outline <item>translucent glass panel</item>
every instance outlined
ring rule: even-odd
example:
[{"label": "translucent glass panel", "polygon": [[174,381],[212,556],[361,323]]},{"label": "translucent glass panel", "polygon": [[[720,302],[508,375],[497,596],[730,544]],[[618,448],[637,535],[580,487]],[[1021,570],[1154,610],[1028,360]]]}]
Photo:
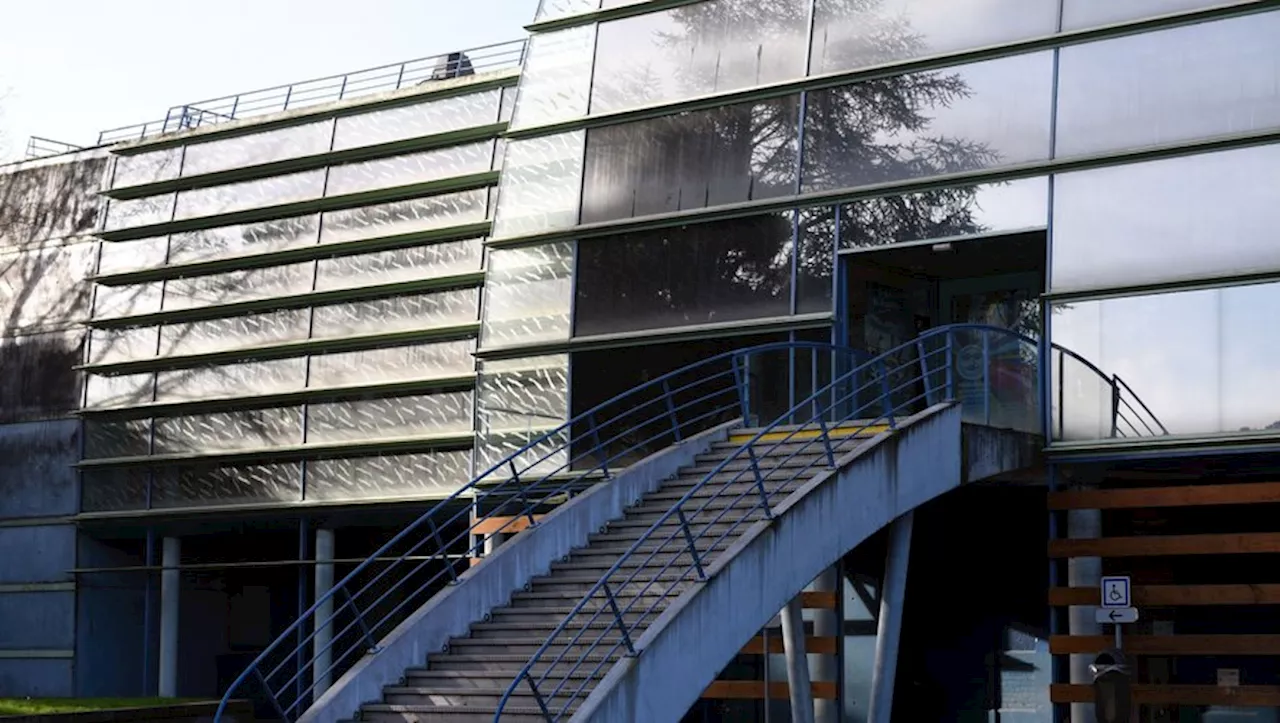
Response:
[{"label": "translucent glass panel", "polygon": [[148,474],[145,469],[133,468],[120,468],[118,469],[86,470],[81,475],[80,505],[81,511],[87,513],[145,509],[147,500]]},{"label": "translucent glass panel", "polygon": [[864,199],[842,205],[840,217],[840,244],[843,249],[872,248],[896,243],[939,239],[982,234],[993,234],[1043,228],[1048,224],[1048,182],[1044,177],[946,188],[917,193]]},{"label": "translucent glass panel", "polygon": [[1280,126],[1280,13],[1272,12],[1063,48],[1061,52],[1056,155],[1063,156],[1086,154],[1186,141]]},{"label": "translucent glass panel", "polygon": [[127,200],[112,200],[108,202],[104,229],[107,231],[170,222],[173,218],[176,193]]},{"label": "translucent glass panel", "polygon": [[1257,147],[1058,175],[1055,182],[1052,287],[1055,291],[1073,291],[1207,278],[1280,270],[1280,258],[1274,236],[1280,224],[1280,146]]},{"label": "translucent glass panel", "polygon": [[1052,52],[1044,52],[992,60],[946,69],[873,80],[815,92],[809,96],[805,121],[803,191],[865,186],[1049,159],[1052,82]]},{"label": "translucent glass panel", "polygon": [[155,419],[155,454],[170,454],[222,452],[296,445],[302,443],[302,412],[300,406],[254,410],[244,410]]},{"label": "translucent glass panel", "polygon": [[438,293],[354,302],[314,308],[313,336],[317,338],[388,333],[474,323],[478,318],[478,289],[465,289]]},{"label": "translucent glass panel", "polygon": [[328,152],[333,134],[333,119],[322,121],[188,145],[181,175],[188,176],[228,170]]},{"label": "translucent glass panel", "polygon": [[569,333],[573,270],[573,242],[563,242],[528,248],[491,250],[485,288],[484,322],[481,337],[484,346],[490,347],[514,344],[524,344],[568,339]]},{"label": "translucent glass panel", "polygon": [[[1059,304],[1053,308],[1052,340],[1080,354],[1109,375],[1118,375],[1171,434],[1188,435],[1280,429],[1280,385],[1275,360],[1280,357],[1280,333],[1273,321],[1280,313],[1280,284],[1264,284]],[[1110,428],[1109,404],[1096,402],[1101,387],[1109,396],[1110,390],[1084,375],[1083,390],[1069,375],[1066,382],[1067,403],[1061,409],[1067,440],[1103,437]],[[1074,367],[1066,366],[1068,376]]]},{"label": "translucent glass panel", "polygon": [[130,155],[121,155],[116,158],[114,176],[111,184],[114,189],[169,180],[179,177],[182,165],[183,148],[179,146]]},{"label": "translucent glass panel", "polygon": [[264,395],[298,391],[304,387],[306,380],[306,360],[301,358],[249,362],[158,372],[156,386],[156,402],[187,402],[219,398]]},{"label": "translucent glass panel", "polygon": [[530,38],[520,81],[520,90],[515,107],[511,127],[528,127],[583,116],[587,112],[592,73],[592,58],[595,45],[596,27],[590,24],[562,30],[538,34]]},{"label": "translucent glass panel", "polygon": [[356,115],[338,117],[333,149],[341,150],[387,143],[443,133],[464,128],[490,124],[498,121],[501,89],[491,89],[482,92],[456,96]]},{"label": "translucent glass panel", "polygon": [[439,343],[374,349],[354,352],[345,352],[313,356],[310,360],[310,386],[314,388],[338,387],[388,383],[474,374],[475,364],[472,354],[475,348],[474,340],[462,340]]},{"label": "translucent glass panel", "polygon": [[798,95],[587,130],[581,223],[587,223],[765,199],[796,192]]},{"label": "translucent glass panel", "polygon": [[163,282],[152,282],[137,285],[115,286],[97,285],[95,291],[93,317],[99,319],[152,313],[161,310]]},{"label": "translucent glass panel", "polygon": [[485,141],[380,159],[331,167],[326,194],[331,196],[427,182],[458,176],[486,172],[492,167],[494,141]]},{"label": "translucent glass panel", "polygon": [[315,265],[310,261],[295,264],[168,280],[165,284],[163,308],[168,311],[203,307],[212,305],[227,304],[270,298],[291,296],[311,292]]},{"label": "translucent glass panel", "polygon": [[220,319],[167,325],[161,328],[160,356],[175,356],[218,352],[301,340],[307,337],[308,310],[304,309],[279,311]]},{"label": "translucent glass panel", "polygon": [[320,259],[315,287],[320,291],[413,281],[480,271],[483,258],[483,239],[469,239],[368,254]]},{"label": "translucent glass panel", "polygon": [[378,439],[386,439],[449,434],[466,434],[472,431],[472,392],[466,391],[417,396],[359,400],[312,404],[308,408],[307,443],[312,444],[329,444]]},{"label": "translucent glass panel", "polygon": [[90,286],[86,281],[92,273],[97,251],[97,243],[76,243],[68,246],[22,251],[0,257],[0,330],[9,335],[19,332],[67,326],[85,320],[89,315]]},{"label": "translucent glass panel", "polygon": [[[976,3],[959,3],[952,0],[884,0],[873,2],[858,0],[816,0],[810,73],[815,74],[852,70],[1050,35],[1056,31],[1059,7],[1059,0],[986,0]],[[755,3],[758,13],[774,14],[771,4]]]},{"label": "translucent glass panel", "polygon": [[348,210],[329,212],[325,214],[321,243],[335,243],[413,233],[485,221],[488,197],[486,189],[474,190],[369,206]]},{"label": "translucent glass panel", "polygon": [[508,142],[499,189],[499,200],[494,222],[494,237],[512,237],[571,227],[578,222],[580,197],[583,179],[583,158],[586,132],[581,130],[560,134]]},{"label": "translucent glass panel", "polygon": [[672,102],[707,94],[733,91],[804,76],[810,0],[774,0],[765,4],[755,0],[711,0],[600,24],[591,94],[590,112],[596,114],[621,110],[642,105]]},{"label": "translucent glass panel", "polygon": [[319,234],[320,214],[310,215],[180,233],[171,236],[168,263],[173,264],[195,263],[209,260],[272,252],[315,244]]},{"label": "translucent glass panel", "polygon": [[536,13],[535,20],[539,22],[556,19],[567,16],[599,9],[601,0],[540,0]]},{"label": "translucent glass panel", "polygon": [[[541,435],[562,425],[568,419],[568,355],[552,355],[532,358],[483,362],[476,390],[477,433],[481,436],[477,447],[476,472],[481,473]],[[558,449],[568,442],[567,435],[536,446],[518,461],[519,465],[549,471],[568,463],[568,454]]]},{"label": "translucent glass panel", "polygon": [[92,364],[101,364],[114,363],[142,358],[149,358],[155,355],[158,342],[158,330],[154,327],[120,329],[95,329],[90,332],[90,344],[88,356],[88,362]]},{"label": "translucent glass panel", "polygon": [[792,214],[784,213],[590,240],[579,242],[574,335],[590,335],[787,315],[791,309],[792,237]]},{"label": "translucent glass panel", "polygon": [[195,189],[179,192],[174,219],[179,220],[234,212],[320,198],[324,192],[325,169],[317,169],[263,179]]},{"label": "translucent glass panel", "polygon": [[470,482],[471,453],[468,449],[412,454],[392,455],[346,459],[328,459],[307,462],[307,499],[327,501],[398,497],[445,497]]},{"label": "translucent glass panel", "polygon": [[132,420],[87,420],[84,425],[85,445],[85,458],[91,459],[144,456],[149,454],[150,442],[150,421],[146,419],[134,419]]},{"label": "translucent glass panel", "polygon": [[1109,24],[1135,20],[1173,13],[1200,9],[1223,5],[1233,4],[1238,0],[1126,0],[1120,3],[1113,0],[1064,0],[1063,7],[1062,30],[1069,31]]},{"label": "translucent glass panel", "polygon": [[301,465],[296,462],[236,466],[188,465],[161,468],[155,472],[152,488],[152,506],[156,508],[178,508],[213,504],[262,503],[300,500],[301,496]]},{"label": "translucent glass panel", "polygon": [[85,408],[92,409],[129,406],[150,403],[153,398],[154,376],[150,373],[113,376],[87,375]]},{"label": "translucent glass panel", "polygon": [[168,237],[155,237],[131,241],[102,243],[97,274],[102,275],[112,274],[159,267],[165,265],[168,252]]}]

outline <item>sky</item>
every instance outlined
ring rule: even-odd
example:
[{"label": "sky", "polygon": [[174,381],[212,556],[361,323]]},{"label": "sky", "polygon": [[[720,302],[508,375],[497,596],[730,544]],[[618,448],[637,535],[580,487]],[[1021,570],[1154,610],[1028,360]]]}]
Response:
[{"label": "sky", "polygon": [[30,135],[81,145],[93,144],[101,130],[163,118],[170,107],[222,96],[525,37],[523,26],[532,21],[538,0],[219,0],[215,2],[175,2],[171,0],[5,0],[4,37],[0,44],[0,162],[20,158]]}]

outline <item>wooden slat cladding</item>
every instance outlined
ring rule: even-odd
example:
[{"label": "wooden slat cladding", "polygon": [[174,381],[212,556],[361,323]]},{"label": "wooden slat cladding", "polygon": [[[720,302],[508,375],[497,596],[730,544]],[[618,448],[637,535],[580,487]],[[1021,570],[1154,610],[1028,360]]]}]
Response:
[{"label": "wooden slat cladding", "polygon": [[1280,503],[1280,482],[1243,483],[1135,488],[1112,488],[1060,491],[1048,494],[1048,505],[1050,510],[1112,509],[1130,509]]},{"label": "wooden slat cladding", "polygon": [[[806,653],[811,654],[834,655],[837,650],[837,637],[825,637],[807,636],[806,641]],[[751,655],[760,655],[765,653],[764,640],[763,636],[757,636],[741,649],[740,654]],[[768,643],[768,653],[773,654],[784,654],[785,648],[781,636],[769,636]]]},{"label": "wooden slat cladding", "polygon": [[[1280,706],[1280,686],[1253,686],[1221,687],[1210,685],[1156,685],[1135,683],[1132,687],[1134,703],[1153,705],[1193,705],[1256,706]],[[1094,693],[1091,686],[1080,684],[1053,684],[1050,691],[1052,703],[1093,703]]]},{"label": "wooden slat cladding", "polygon": [[[702,691],[702,697],[720,700],[764,700],[766,691],[770,700],[786,700],[791,697],[791,686],[785,681],[771,681],[766,688],[763,680],[717,680]],[[815,681],[809,684],[813,691],[813,697],[822,700],[836,700],[836,683]]]},{"label": "wooden slat cladding", "polygon": [[1049,556],[1053,558],[1092,557],[1139,557],[1146,556],[1280,553],[1280,533],[1247,533],[1121,537],[1051,540],[1049,546]]},{"label": "wooden slat cladding", "polygon": [[[1169,585],[1146,585],[1134,584],[1132,594],[1135,605],[1139,607],[1159,606],[1164,607],[1233,605],[1257,605],[1280,604],[1280,584]],[[1060,587],[1049,590],[1049,603],[1053,606],[1098,606],[1100,599],[1100,589],[1096,587]]]},{"label": "wooden slat cladding", "polygon": [[[1124,639],[1124,650],[1126,654],[1175,656],[1228,655],[1261,656],[1280,655],[1280,635],[1250,634],[1238,635],[1126,635]],[[1114,645],[1113,639],[1107,635],[1085,636],[1059,636],[1050,637],[1050,652],[1057,655],[1078,654],[1094,654],[1108,649]]]}]

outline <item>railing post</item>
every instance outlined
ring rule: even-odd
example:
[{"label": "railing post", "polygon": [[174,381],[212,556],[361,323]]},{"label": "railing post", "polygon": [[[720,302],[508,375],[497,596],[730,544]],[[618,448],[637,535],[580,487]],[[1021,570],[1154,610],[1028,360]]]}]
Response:
[{"label": "railing post", "polygon": [[988,332],[984,331],[980,332],[982,337],[982,343],[983,415],[984,423],[989,425],[991,420],[991,405],[990,401],[991,395],[990,355],[989,344],[990,337]]},{"label": "railing post", "polygon": [[637,654],[625,625],[620,609],[612,592],[607,582],[604,582],[602,586],[607,598],[607,601],[614,616],[620,632],[623,641],[629,655],[633,657]]},{"label": "railing post", "polygon": [[253,668],[254,673],[271,703],[272,707],[279,716],[281,721],[288,723],[291,719],[283,708],[275,691],[273,691],[263,675],[260,668],[256,664]]},{"label": "railing post", "polygon": [[833,469],[836,465],[833,446],[830,436],[829,429],[826,424],[821,415],[817,415],[818,423],[820,427],[820,432],[826,455],[828,459],[828,463]]},{"label": "railing post", "polygon": [[340,88],[338,96],[338,100],[342,100],[345,95],[345,90],[347,86],[349,77],[348,75],[344,75]]},{"label": "railing post", "polygon": [[[1058,430],[1059,438],[1065,439],[1066,435],[1065,424],[1065,413],[1064,409],[1065,397],[1065,373],[1066,369],[1065,360],[1065,352],[1059,349],[1058,354]],[[1052,379],[1052,367],[1050,373],[1050,379]]]},{"label": "railing post", "polygon": [[926,356],[925,343],[921,340],[916,343],[917,352],[920,364],[923,383],[925,390],[925,405],[930,406],[935,403]]},{"label": "railing post", "polygon": [[677,416],[677,412],[669,383],[669,379],[664,379],[662,386],[664,396],[666,400],[667,413],[670,418],[672,431],[674,438],[677,443],[682,441],[681,428]]},{"label": "railing post", "polygon": [[289,85],[287,89],[285,98],[283,103],[282,110],[287,110],[290,102],[293,89],[293,85]]},{"label": "railing post", "polygon": [[1112,393],[1111,404],[1112,404],[1111,421],[1111,432],[1110,437],[1114,438],[1118,436],[1118,421],[1120,398],[1120,387],[1114,374],[1110,381]]},{"label": "railing post", "polygon": [[545,700],[537,687],[536,683],[533,679],[531,673],[526,672],[523,676],[528,684],[534,696],[536,702],[541,712],[548,722],[551,722],[553,719]]},{"label": "railing post", "polygon": [[534,516],[532,506],[528,500],[527,491],[522,483],[520,476],[514,465],[514,458],[507,463],[512,474],[512,479],[517,489],[517,493],[519,501],[523,505],[525,514],[528,520],[530,527],[536,526],[536,520]]},{"label": "railing post", "polygon": [[373,636],[372,632],[364,618],[363,614],[355,603],[346,587],[343,586],[338,588],[342,593],[356,618],[358,624],[362,631],[364,639],[368,646],[368,652],[373,653],[378,652],[379,649]]},{"label": "railing post", "polygon": [[735,380],[739,395],[739,401],[742,413],[743,423],[749,426],[750,422],[749,405],[746,376],[741,363],[742,357],[734,356],[732,359],[732,364]]},{"label": "railing post", "polygon": [[229,118],[233,120],[235,119],[238,108],[238,106],[241,96],[237,95],[234,100],[232,107],[229,114]]},{"label": "railing post", "polygon": [[952,400],[957,398],[954,383],[954,331],[948,330],[945,334],[945,371],[946,399]]},{"label": "railing post", "polygon": [[882,410],[888,424],[891,429],[896,429],[896,421],[893,414],[892,391],[887,364],[882,359],[877,366],[880,375],[881,383]]},{"label": "railing post", "polygon": [[456,584],[458,581],[458,574],[454,567],[453,561],[449,559],[448,555],[445,549],[445,545],[439,533],[438,527],[433,517],[428,517],[427,521],[432,536],[436,542],[439,553],[445,561],[450,573],[452,579],[450,584]]},{"label": "railing post", "polygon": [[706,575],[698,552],[686,517],[682,507],[677,507],[677,516],[681,526],[682,531],[687,542],[696,572],[699,580],[707,580]]},{"label": "railing post", "polygon": [[594,412],[588,415],[587,420],[590,426],[590,430],[588,436],[593,439],[595,447],[598,453],[604,475],[608,478],[610,477],[608,465],[609,458],[607,452],[603,448],[598,425],[596,422]]},{"label": "railing post", "polygon": [[755,453],[754,444],[747,447],[750,461],[750,465],[754,473],[759,494],[761,498],[761,503],[767,519],[772,519],[772,513],[768,494],[764,484],[764,478],[760,469],[758,459]]},{"label": "railing post", "polygon": [[396,84],[396,90],[400,89],[403,79],[406,64],[402,63],[399,68]]}]

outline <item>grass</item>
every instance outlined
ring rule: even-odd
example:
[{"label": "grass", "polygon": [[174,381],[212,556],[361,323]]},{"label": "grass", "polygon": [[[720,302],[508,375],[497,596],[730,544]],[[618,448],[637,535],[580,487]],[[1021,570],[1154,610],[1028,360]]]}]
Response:
[{"label": "grass", "polygon": [[84,712],[100,710],[168,705],[182,703],[196,702],[197,699],[154,698],[0,698],[0,716],[11,715],[33,715]]}]

